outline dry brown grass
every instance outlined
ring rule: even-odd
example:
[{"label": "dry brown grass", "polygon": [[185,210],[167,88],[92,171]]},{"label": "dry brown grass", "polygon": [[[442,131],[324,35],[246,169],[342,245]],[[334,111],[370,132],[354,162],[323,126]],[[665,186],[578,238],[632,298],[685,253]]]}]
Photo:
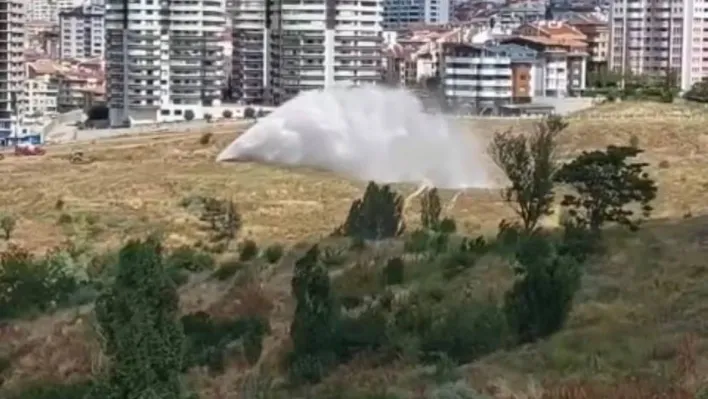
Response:
[{"label": "dry brown grass", "polygon": [[[708,328],[705,321],[708,310],[708,268],[704,262],[708,253],[708,220],[705,216],[708,192],[708,123],[692,109],[661,105],[643,108],[633,103],[609,106],[578,116],[563,137],[563,150],[568,153],[615,144],[626,144],[636,135],[660,187],[654,220],[637,235],[611,231],[609,254],[588,267],[583,287],[567,328],[543,343],[490,356],[469,367],[474,386],[485,387],[489,381],[502,379],[511,392],[524,392],[527,397],[529,377],[537,381],[553,381],[554,389],[546,385],[538,389],[549,399],[638,399],[656,380],[630,380],[632,376],[659,375],[665,377],[684,349],[677,349],[687,333],[692,333],[693,367],[699,376],[708,375]],[[318,171],[247,164],[215,164],[212,159],[237,133],[215,132],[207,144],[200,144],[201,133],[120,139],[48,148],[48,154],[40,158],[6,158],[0,161],[0,210],[16,215],[20,221],[13,242],[40,252],[69,239],[90,243],[97,248],[114,247],[127,238],[156,230],[164,233],[169,245],[192,243],[203,238],[196,218],[177,205],[181,199],[190,194],[232,198],[245,218],[244,234],[264,245],[275,241],[293,243],[327,234],[342,221],[352,200],[362,193],[363,184]],[[275,334],[265,346],[274,354],[265,361],[274,366],[279,352],[287,348],[287,325],[290,316],[288,271],[281,271],[261,285],[252,285],[235,299],[228,284],[211,282],[189,286],[181,292],[185,308],[229,315],[243,312],[246,301],[270,315]],[[37,331],[39,321],[24,323],[22,331],[1,330],[0,343],[6,334],[17,335],[18,348],[34,341],[26,355],[48,370],[35,370],[31,363],[11,372],[12,380],[25,381],[33,374],[59,379],[66,377],[65,369],[85,373],[95,361],[95,348],[80,339],[71,339],[52,326],[62,326],[69,319],[54,317],[53,324],[28,338],[30,331]],[[513,216],[494,191],[480,190],[464,194],[451,212],[462,228],[468,231],[493,231],[501,218]],[[195,381],[214,398],[237,398],[239,370],[229,370],[223,377],[195,376]],[[506,286],[508,275],[490,267],[480,267],[471,275],[487,287]],[[372,369],[354,364],[337,374],[358,381],[369,378]],[[492,121],[474,123],[476,132],[486,135],[509,126],[509,122]],[[71,164],[65,157],[77,148],[96,160],[88,165]],[[649,398],[684,399],[679,393],[653,390]],[[83,366],[63,365],[57,359],[71,355]],[[73,221],[69,226],[57,223],[62,214],[70,215]],[[387,373],[373,380],[385,383],[391,375]],[[417,220],[413,206],[407,216],[413,221]],[[530,122],[511,123],[521,129]],[[62,350],[46,342],[61,343]],[[401,186],[406,194],[414,188]]]}]

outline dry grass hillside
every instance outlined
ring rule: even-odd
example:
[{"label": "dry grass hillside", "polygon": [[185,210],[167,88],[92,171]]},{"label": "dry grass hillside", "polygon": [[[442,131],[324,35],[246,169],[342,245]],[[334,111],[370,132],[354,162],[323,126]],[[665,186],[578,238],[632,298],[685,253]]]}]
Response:
[{"label": "dry grass hillside", "polygon": [[[660,188],[653,217],[638,234],[610,231],[608,255],[588,266],[581,292],[566,329],[543,342],[491,355],[464,368],[463,375],[474,386],[499,397],[577,399],[590,389],[600,390],[626,378],[649,376],[660,383],[681,377],[681,384],[696,390],[705,385],[708,367],[708,205],[708,119],[700,108],[629,103],[602,107],[576,116],[562,138],[562,150],[567,153],[637,141]],[[251,238],[263,245],[278,242],[290,245],[322,238],[344,220],[351,201],[361,195],[364,183],[351,181],[325,172],[250,164],[215,164],[215,157],[238,133],[216,133],[208,143],[202,144],[199,134],[149,136],[49,147],[46,156],[0,159],[0,212],[13,215],[19,220],[11,242],[39,253],[69,241],[99,251],[117,247],[128,238],[154,232],[163,233],[168,247],[194,243],[204,238],[197,219],[178,204],[192,194],[233,199],[244,218],[243,238]],[[63,380],[88,376],[103,363],[91,334],[89,305],[0,326],[0,344],[13,355],[3,377],[11,387],[38,380]],[[280,267],[262,278],[261,284],[236,289],[227,281],[194,280],[180,289],[184,309],[237,314],[248,313],[250,304],[269,313],[275,332],[267,339],[264,363],[270,364],[284,343],[290,316],[289,267]],[[464,232],[492,233],[501,219],[513,216],[495,191],[479,190],[463,194],[449,212]],[[362,360],[334,373],[322,387],[335,389],[344,382],[357,385],[380,384],[415,387],[417,372],[404,365],[371,366]],[[239,398],[239,376],[245,372],[241,364],[234,364],[221,376],[192,372],[192,381],[208,398]],[[509,285],[510,272],[492,260],[475,268],[459,288],[493,296]],[[512,126],[524,130],[530,122],[474,122],[481,135]],[[79,165],[68,162],[70,152],[81,149],[94,162]],[[634,392],[620,397],[641,399],[642,387],[621,388]],[[412,224],[417,223],[416,207],[410,208],[407,215]],[[400,186],[405,194],[415,187]],[[230,306],[235,297],[240,307]]]}]

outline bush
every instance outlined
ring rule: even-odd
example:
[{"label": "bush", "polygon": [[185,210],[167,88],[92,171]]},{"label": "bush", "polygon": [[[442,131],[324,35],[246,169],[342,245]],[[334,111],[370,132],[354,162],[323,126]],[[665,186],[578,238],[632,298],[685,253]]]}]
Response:
[{"label": "bush", "polygon": [[417,254],[424,253],[429,249],[430,233],[425,230],[417,229],[410,234],[406,239],[404,243],[404,252],[409,253],[415,253]]},{"label": "bush", "polygon": [[351,206],[345,223],[336,230],[334,234],[355,237],[367,240],[379,240],[398,236],[403,233],[405,226],[403,220],[403,198],[387,185],[379,187],[375,182],[370,182],[365,191],[363,198],[355,200]]},{"label": "bush", "polygon": [[457,226],[455,220],[451,218],[444,218],[440,223],[439,222],[438,231],[443,234],[452,234],[456,232],[457,230]]},{"label": "bush", "polygon": [[205,132],[207,133],[203,133],[200,137],[199,142],[200,145],[207,145],[210,143],[213,136],[214,135],[210,132]]},{"label": "bush", "polygon": [[207,113],[205,114],[204,115],[204,119],[207,123],[211,123],[213,119],[213,116],[211,114]]},{"label": "bush", "polygon": [[186,110],[184,114],[184,117],[186,121],[190,121],[194,120],[195,116],[195,115],[194,111],[190,110]]},{"label": "bush", "polygon": [[50,311],[66,303],[74,292],[79,288],[80,284],[77,277],[73,275],[67,262],[71,260],[57,256],[57,252],[48,254],[44,259],[37,259],[24,250],[11,245],[7,251],[0,253],[0,320],[10,318],[18,317],[28,313]]},{"label": "bush", "polygon": [[243,117],[248,119],[252,119],[256,118],[256,111],[252,107],[248,107],[244,109]]},{"label": "bush", "polygon": [[168,269],[174,268],[193,272],[200,272],[214,269],[215,263],[214,258],[209,254],[186,245],[173,250],[165,259],[165,267]]},{"label": "bush", "polygon": [[394,257],[396,258],[389,259],[383,271],[383,280],[385,285],[395,285],[402,284],[404,280],[404,272],[405,266],[403,260],[399,257]]},{"label": "bush", "polygon": [[222,112],[222,117],[226,119],[229,119],[233,117],[233,112],[231,110],[227,109]]},{"label": "bush", "polygon": [[425,192],[421,200],[421,224],[426,229],[435,230],[439,227],[440,219],[440,215],[442,210],[440,198],[436,189],[434,188]]},{"label": "bush", "polygon": [[546,236],[534,235],[525,238],[519,246],[516,256],[519,265],[515,269],[516,274],[520,277],[506,294],[504,307],[510,326],[519,343],[529,343],[548,336],[562,328],[571,309],[574,296],[580,286],[580,265],[572,256],[559,256],[554,246]]},{"label": "bush", "polygon": [[85,399],[91,390],[93,384],[89,381],[86,382],[72,383],[31,385],[20,390],[14,393],[8,393],[7,399]]},{"label": "bush", "polygon": [[206,366],[213,372],[223,372],[228,348],[230,344],[238,340],[242,340],[243,354],[250,364],[255,364],[259,359],[262,348],[262,340],[270,330],[268,320],[261,318],[238,318],[231,320],[222,320],[216,319],[203,312],[199,312],[192,314],[186,315],[181,318],[186,338],[186,358],[184,369],[196,366]]},{"label": "bush", "polygon": [[179,300],[176,288],[165,272],[162,262],[161,246],[157,240],[151,238],[145,241],[130,241],[120,251],[117,272],[114,282],[96,301],[95,311],[101,334],[104,339],[103,351],[109,360],[110,367],[106,378],[91,397],[115,398],[136,397],[157,397],[178,399],[184,395],[180,374],[183,363],[184,333],[178,318]]},{"label": "bush", "polygon": [[257,244],[254,240],[247,239],[242,242],[239,249],[239,259],[242,261],[249,261],[255,258],[259,255],[259,249]]},{"label": "bush", "polygon": [[432,325],[431,330],[422,336],[421,349],[429,359],[437,353],[442,353],[451,359],[459,363],[467,363],[504,347],[509,343],[507,322],[503,312],[494,304],[461,303],[450,308],[440,321]]},{"label": "bush", "polygon": [[296,261],[294,273],[292,280],[292,292],[296,301],[296,308],[290,330],[290,335],[293,345],[293,349],[290,359],[290,375],[296,381],[318,382],[322,378],[334,360],[336,308],[330,289],[330,279],[326,268],[319,261],[319,249],[316,244],[301,258]]},{"label": "bush", "polygon": [[266,248],[263,254],[267,262],[271,264],[277,263],[281,259],[284,254],[284,249],[282,245],[278,244],[272,244]]},{"label": "bush", "polygon": [[447,383],[434,388],[425,395],[425,399],[489,399],[487,396],[479,393],[470,387],[463,381]]},{"label": "bush", "polygon": [[16,226],[16,220],[13,216],[9,215],[0,215],[0,230],[2,230],[5,240],[10,240],[12,234]]},{"label": "bush", "polygon": [[321,260],[323,264],[329,268],[331,268],[343,265],[347,260],[348,256],[347,252],[347,248],[340,247],[334,246],[327,246],[321,253]]},{"label": "bush", "polygon": [[228,279],[232,277],[239,272],[245,270],[246,265],[239,260],[235,258],[228,258],[221,262],[219,266],[212,276],[217,279],[222,281]]}]

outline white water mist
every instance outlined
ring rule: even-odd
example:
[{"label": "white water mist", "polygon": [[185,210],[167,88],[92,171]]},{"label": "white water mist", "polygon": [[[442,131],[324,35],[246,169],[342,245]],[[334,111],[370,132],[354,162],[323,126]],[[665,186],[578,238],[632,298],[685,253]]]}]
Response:
[{"label": "white water mist", "polygon": [[489,162],[482,143],[471,134],[461,132],[443,116],[424,112],[420,100],[408,91],[370,86],[348,88],[340,87],[324,90],[304,92],[260,120],[218,155],[217,161],[250,161],[315,167],[346,175],[353,178],[366,181],[372,180],[381,183],[415,183],[450,189],[486,188],[495,186],[489,171]]}]

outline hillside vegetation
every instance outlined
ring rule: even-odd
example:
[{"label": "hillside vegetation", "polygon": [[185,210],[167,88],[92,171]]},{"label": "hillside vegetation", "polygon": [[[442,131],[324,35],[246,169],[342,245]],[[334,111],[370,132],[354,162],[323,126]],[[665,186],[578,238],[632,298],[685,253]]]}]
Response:
[{"label": "hillside vegetation", "polygon": [[[603,109],[568,120],[524,121],[507,134],[508,122],[487,126],[491,156],[513,184],[505,191],[474,191],[461,194],[432,190],[406,202],[413,187],[354,183],[319,171],[282,169],[252,164],[216,165],[212,157],[232,137],[222,134],[101,141],[85,147],[53,147],[45,158],[2,160],[4,188],[0,195],[0,397],[24,399],[127,398],[459,398],[629,398],[703,398],[708,387],[706,307],[708,266],[705,261],[708,232],[703,214],[708,186],[704,122],[699,118],[672,117],[667,104],[666,118],[634,117],[601,119]],[[80,148],[92,161],[76,165],[68,159]],[[630,105],[614,106],[615,115],[628,111]]]}]

